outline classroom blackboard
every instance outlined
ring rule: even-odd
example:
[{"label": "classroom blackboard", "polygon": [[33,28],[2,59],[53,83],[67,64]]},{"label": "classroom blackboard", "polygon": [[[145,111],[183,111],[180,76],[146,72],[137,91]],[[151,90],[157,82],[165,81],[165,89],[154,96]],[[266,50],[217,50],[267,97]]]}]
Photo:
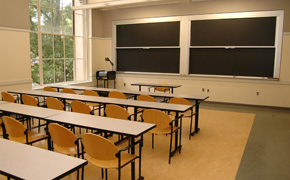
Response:
[{"label": "classroom blackboard", "polygon": [[243,48],[227,49],[205,48],[192,48],[190,51],[190,74],[215,75],[238,76],[264,77],[273,77],[275,53],[275,48]]},{"label": "classroom blackboard", "polygon": [[191,45],[189,62],[190,60],[189,71],[190,74],[214,75],[239,76],[262,77],[274,77],[275,46],[276,26],[276,17],[260,17],[258,18],[245,18],[223,19],[199,20],[191,21],[191,37],[190,41]]},{"label": "classroom blackboard", "polygon": [[117,32],[117,47],[141,47],[164,46],[179,46],[180,28],[180,22],[160,22],[156,23],[147,23],[135,24],[117,25],[116,34]]},{"label": "classroom blackboard", "polygon": [[117,69],[118,71],[139,72],[144,72],[165,73],[179,73],[179,69],[180,65],[179,62],[180,52],[179,48],[175,48],[165,49],[158,48],[154,49],[118,49],[117,52]]}]

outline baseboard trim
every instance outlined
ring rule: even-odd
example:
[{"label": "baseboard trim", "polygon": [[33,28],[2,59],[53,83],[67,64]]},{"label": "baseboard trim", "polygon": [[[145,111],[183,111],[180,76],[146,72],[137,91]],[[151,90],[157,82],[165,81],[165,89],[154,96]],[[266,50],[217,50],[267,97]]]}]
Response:
[{"label": "baseboard trim", "polygon": [[0,87],[3,86],[9,86],[13,85],[26,84],[30,83],[31,84],[32,83],[32,79],[23,79],[25,80],[21,80],[9,81],[0,81]]}]

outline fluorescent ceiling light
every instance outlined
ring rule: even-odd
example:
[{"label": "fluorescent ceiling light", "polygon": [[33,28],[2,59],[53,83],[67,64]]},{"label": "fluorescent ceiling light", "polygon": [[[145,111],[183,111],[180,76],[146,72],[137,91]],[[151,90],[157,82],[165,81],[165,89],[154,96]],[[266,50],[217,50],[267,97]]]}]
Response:
[{"label": "fluorescent ceiling light", "polygon": [[121,5],[125,5],[137,3],[148,2],[155,1],[159,1],[157,0],[114,0],[110,1],[100,2],[98,3],[90,4],[79,6],[72,7],[73,10],[77,10],[90,9],[94,9],[108,7]]}]

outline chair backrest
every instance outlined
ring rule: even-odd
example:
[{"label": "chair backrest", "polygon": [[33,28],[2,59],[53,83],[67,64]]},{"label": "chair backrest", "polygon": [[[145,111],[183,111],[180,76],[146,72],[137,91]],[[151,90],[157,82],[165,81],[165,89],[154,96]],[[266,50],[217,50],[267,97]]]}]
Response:
[{"label": "chair backrest", "polygon": [[117,91],[110,91],[108,95],[108,97],[113,98],[126,99],[127,98],[125,94],[121,92]]},{"label": "chair backrest", "polygon": [[77,145],[75,143],[77,139],[75,135],[68,129],[56,123],[51,123],[48,125],[48,129],[52,140],[54,144],[55,144],[60,147],[73,147]]},{"label": "chair backrest", "polygon": [[[169,91],[169,87],[155,87],[155,90],[158,91],[165,92]],[[161,83],[157,83],[163,85],[169,84],[166,82],[159,82]]]},{"label": "chair backrest", "polygon": [[15,103],[16,101],[15,97],[14,97],[10,94],[6,92],[2,92],[1,95],[3,99],[3,101],[11,102]]},{"label": "chair backrest", "polygon": [[83,95],[94,96],[100,97],[99,96],[99,94],[97,92],[90,90],[85,90],[83,93]]},{"label": "chair backrest", "polygon": [[82,144],[83,142],[85,152],[91,157],[92,157],[99,160],[113,160],[118,158],[115,156],[118,151],[117,147],[110,141],[107,139],[101,136],[95,134],[87,133],[82,135]]},{"label": "chair backrest", "polygon": [[49,86],[43,88],[44,91],[57,92],[57,90],[51,87],[47,87]]},{"label": "chair backrest", "polygon": [[77,94],[75,91],[69,88],[64,88],[63,91],[63,93],[76,94]]},{"label": "chair backrest", "polygon": [[151,109],[149,109],[144,111],[142,116],[145,123],[151,123],[156,124],[156,128],[165,128],[170,127],[169,123],[171,122],[170,116],[159,110]]},{"label": "chair backrest", "polygon": [[115,118],[126,120],[128,120],[129,114],[125,109],[117,105],[107,105],[105,109],[106,117]]},{"label": "chair backrest", "polygon": [[23,124],[13,118],[12,118],[8,116],[3,116],[2,119],[5,126],[6,132],[9,136],[9,138],[16,138],[25,136],[24,131],[25,133],[26,129]]},{"label": "chair backrest", "polygon": [[28,105],[34,106],[38,106],[38,101],[33,97],[29,95],[24,94],[23,96],[22,94],[22,100],[23,104]]},{"label": "chair backrest", "polygon": [[91,108],[86,104],[80,101],[73,101],[72,100],[71,105],[72,112],[76,112],[86,114],[90,114],[91,112]]},{"label": "chair backrest", "polygon": [[46,100],[47,109],[48,108],[58,110],[64,110],[64,104],[59,100],[55,98],[51,97],[47,97]]},{"label": "chair backrest", "polygon": [[178,97],[174,97],[170,99],[169,102],[169,103],[174,104],[190,105],[192,104],[186,99]]},{"label": "chair backrest", "polygon": [[147,95],[139,95],[137,98],[137,100],[143,101],[156,102],[157,102],[157,100],[151,96]]}]

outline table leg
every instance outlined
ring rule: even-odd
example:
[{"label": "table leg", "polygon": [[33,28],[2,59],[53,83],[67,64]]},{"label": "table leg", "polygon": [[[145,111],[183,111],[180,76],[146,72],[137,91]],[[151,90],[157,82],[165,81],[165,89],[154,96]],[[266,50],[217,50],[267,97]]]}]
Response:
[{"label": "table leg", "polygon": [[194,134],[199,132],[200,128],[198,128],[199,113],[199,102],[200,101],[196,100],[195,111],[196,111],[195,120],[195,128],[194,132],[191,133],[191,136],[195,135]]},{"label": "table leg", "polygon": [[141,85],[139,85],[139,91],[141,91]]},{"label": "table leg", "polygon": [[[132,161],[131,164],[131,180],[135,180],[135,161]],[[132,146],[131,149],[131,154],[135,154],[135,146]],[[134,137],[131,137],[131,144],[134,144],[135,142],[135,141]]]}]

